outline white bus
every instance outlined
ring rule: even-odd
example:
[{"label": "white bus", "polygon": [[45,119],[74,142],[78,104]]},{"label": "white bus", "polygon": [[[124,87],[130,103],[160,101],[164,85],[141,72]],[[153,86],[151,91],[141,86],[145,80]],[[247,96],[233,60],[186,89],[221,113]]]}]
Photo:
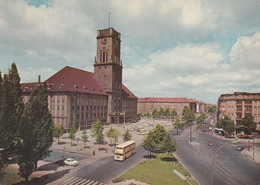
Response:
[{"label": "white bus", "polygon": [[135,152],[135,141],[128,141],[126,142],[125,142],[116,146],[114,160],[123,161],[127,158],[134,154]]}]

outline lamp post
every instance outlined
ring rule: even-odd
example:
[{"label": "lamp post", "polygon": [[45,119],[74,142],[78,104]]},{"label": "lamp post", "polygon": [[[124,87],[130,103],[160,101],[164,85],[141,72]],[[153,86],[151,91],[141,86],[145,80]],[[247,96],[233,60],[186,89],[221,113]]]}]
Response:
[{"label": "lamp post", "polygon": [[220,149],[229,144],[231,144],[239,142],[241,140],[235,140],[230,143],[229,142],[224,144],[220,146],[214,154],[211,167],[211,185],[213,185],[213,174],[214,162],[217,154],[220,150]]}]

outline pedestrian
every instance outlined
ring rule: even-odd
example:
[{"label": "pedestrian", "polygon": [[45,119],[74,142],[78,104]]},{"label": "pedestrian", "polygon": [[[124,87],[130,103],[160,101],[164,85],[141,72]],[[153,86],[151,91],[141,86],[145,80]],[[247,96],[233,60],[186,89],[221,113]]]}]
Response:
[{"label": "pedestrian", "polygon": [[95,150],[93,150],[93,156],[95,156]]}]

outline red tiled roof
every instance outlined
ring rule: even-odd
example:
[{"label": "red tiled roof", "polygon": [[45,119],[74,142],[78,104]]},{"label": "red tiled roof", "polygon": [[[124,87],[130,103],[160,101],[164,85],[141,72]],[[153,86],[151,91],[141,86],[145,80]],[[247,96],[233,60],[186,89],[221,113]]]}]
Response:
[{"label": "red tiled roof", "polygon": [[139,98],[135,96],[126,86],[122,84],[122,88],[124,92],[128,95],[129,98]]},{"label": "red tiled roof", "polygon": [[[44,82],[47,84],[47,91],[54,92],[60,91],[61,92],[80,92],[85,93],[98,94],[107,95],[100,84],[96,79],[93,73],[86,71],[67,66],[66,66],[48,79]],[[31,83],[23,83],[21,84],[21,88],[23,92],[30,92],[36,88],[37,84],[39,84],[38,82],[35,82]],[[128,98],[137,98],[127,87],[122,84],[122,88],[125,93],[126,93]]]},{"label": "red tiled roof", "polygon": [[102,87],[96,79],[93,73],[86,71],[67,66],[55,74],[45,81],[47,85],[48,91],[56,91],[54,92],[60,91],[89,93],[106,95]]},{"label": "red tiled roof", "polygon": [[[78,92],[96,94],[107,95],[104,91],[102,87],[96,79],[93,73],[86,71],[66,66],[48,79],[44,82],[47,84],[47,91],[53,92],[52,91],[58,92],[56,91],[65,92]],[[32,83],[23,83],[21,84],[21,88],[23,92],[30,92],[35,89],[39,83],[36,82]]]},{"label": "red tiled roof", "polygon": [[31,83],[22,83],[21,84],[20,83],[21,87],[22,92],[30,92],[34,90],[36,88],[37,84],[40,84],[38,82],[35,82]]},{"label": "red tiled roof", "polygon": [[193,99],[183,98],[166,98],[162,97],[162,98],[147,97],[145,98],[139,98],[138,101],[139,103],[152,102],[157,102],[172,103],[194,103],[197,101]]}]

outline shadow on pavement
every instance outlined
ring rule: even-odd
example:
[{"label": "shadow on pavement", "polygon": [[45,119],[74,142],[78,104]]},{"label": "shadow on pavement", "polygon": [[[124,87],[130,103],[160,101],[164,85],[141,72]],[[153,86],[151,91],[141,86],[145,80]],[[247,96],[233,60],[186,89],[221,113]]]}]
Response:
[{"label": "shadow on pavement", "polygon": [[57,168],[64,165],[64,164],[63,160],[61,160],[51,163],[46,164],[39,167],[38,170],[39,171],[44,171],[57,170]]},{"label": "shadow on pavement", "polygon": [[[26,183],[25,181],[18,183],[12,185],[44,185],[51,182],[55,181],[60,178],[64,176],[65,174],[69,173],[69,169],[65,169],[67,170],[60,171],[50,174],[45,175],[39,178],[36,178],[38,177],[32,179],[28,182]],[[49,177],[51,176],[52,178]]]}]

